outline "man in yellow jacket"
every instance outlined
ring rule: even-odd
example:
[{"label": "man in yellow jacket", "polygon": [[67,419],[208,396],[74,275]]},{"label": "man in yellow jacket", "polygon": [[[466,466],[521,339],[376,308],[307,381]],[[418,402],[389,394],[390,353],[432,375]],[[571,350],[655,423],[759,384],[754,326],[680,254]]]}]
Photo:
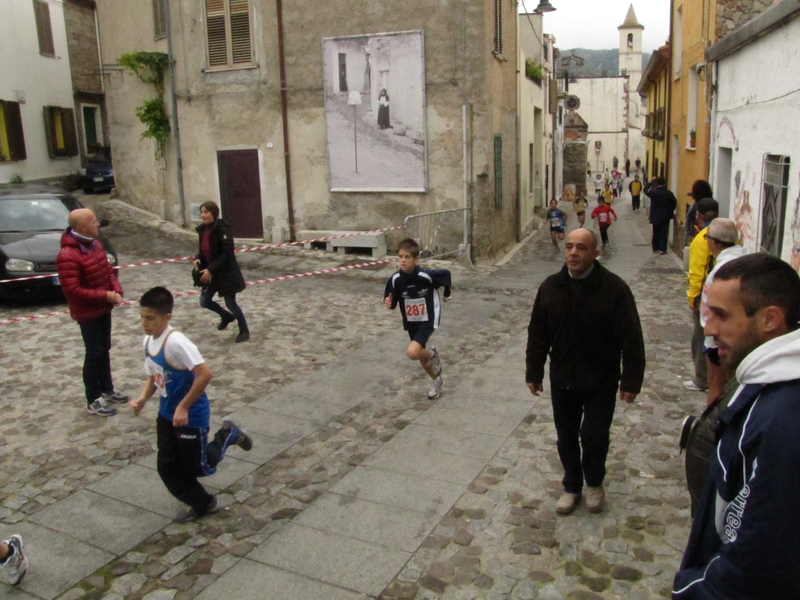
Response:
[{"label": "man in yellow jacket", "polygon": [[718,214],[719,209],[717,201],[711,198],[703,198],[696,203],[696,211],[698,227],[698,233],[693,239],[689,250],[688,288],[687,295],[693,318],[693,331],[691,347],[695,373],[693,378],[684,382],[684,387],[689,390],[696,391],[706,391],[708,387],[703,327],[700,323],[700,309],[702,286],[710,269],[709,264],[711,256],[705,235],[707,227]]}]

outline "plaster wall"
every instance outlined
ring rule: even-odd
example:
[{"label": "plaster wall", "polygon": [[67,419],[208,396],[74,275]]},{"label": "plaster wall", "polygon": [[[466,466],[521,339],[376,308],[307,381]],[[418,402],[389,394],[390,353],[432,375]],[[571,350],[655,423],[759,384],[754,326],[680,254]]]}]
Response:
[{"label": "plaster wall", "polygon": [[3,2],[3,16],[0,20],[0,53],[3,57],[2,77],[0,77],[0,99],[14,102],[19,101],[27,156],[26,160],[11,162],[0,162],[0,182],[7,182],[15,175],[20,175],[26,180],[31,180],[63,176],[78,169],[80,165],[79,157],[50,159],[48,152],[43,110],[45,106],[57,106],[70,109],[74,106],[63,2],[48,2],[55,53],[55,57],[44,56],[40,53],[33,5],[32,1]]},{"label": "plaster wall", "polygon": [[[800,267],[800,139],[795,135],[787,135],[787,123],[796,123],[800,118],[800,99],[796,78],[786,77],[786,73],[800,73],[800,49],[796,42],[800,33],[800,18],[795,18],[787,24],[760,38],[736,52],[718,61],[718,88],[715,133],[711,150],[717,156],[726,149],[732,150],[730,198],[720,198],[721,205],[729,207],[724,215],[736,220],[744,246],[754,251],[758,248],[761,232],[761,217],[764,206],[762,187],[762,167],[765,155],[778,155],[790,158],[787,204],[785,209],[783,242],[780,257],[790,262],[797,271]],[[719,178],[726,172],[716,159],[711,183],[718,189],[726,186]]]},{"label": "plaster wall", "polygon": [[[576,83],[569,83],[569,93],[580,98],[581,104],[578,111],[588,126],[588,154],[587,161],[591,163],[593,170],[611,169],[614,155],[618,158],[620,166],[624,166],[627,134],[623,109],[628,98],[625,89],[626,79],[622,77],[608,77],[606,78],[579,78]],[[599,154],[595,150],[596,141],[602,142]]]}]

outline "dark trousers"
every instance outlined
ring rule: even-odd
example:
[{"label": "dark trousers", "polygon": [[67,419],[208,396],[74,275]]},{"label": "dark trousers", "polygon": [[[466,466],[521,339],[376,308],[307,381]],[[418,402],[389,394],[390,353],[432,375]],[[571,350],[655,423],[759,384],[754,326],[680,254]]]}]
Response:
[{"label": "dark trousers", "polygon": [[551,394],[557,437],[557,446],[560,459],[565,472],[562,482],[567,493],[581,493],[584,480],[589,487],[598,487],[602,485],[606,472],[605,463],[609,447],[610,429],[615,408],[617,385],[609,387],[597,390],[570,390],[558,388],[551,388]]},{"label": "dark trousers", "polygon": [[708,369],[705,348],[705,338],[704,329],[700,322],[700,312],[699,311],[692,311],[693,321],[693,331],[691,343],[691,348],[695,374],[692,380],[695,385],[701,388],[708,388]]},{"label": "dark trousers", "polygon": [[669,221],[662,224],[652,223],[652,248],[654,252],[662,252],[666,254],[669,229]]},{"label": "dark trousers", "polygon": [[610,225],[599,225],[599,229],[600,231],[602,244],[607,244],[609,243],[608,232]]},{"label": "dark trousers", "polygon": [[217,289],[213,282],[203,288],[200,295],[200,306],[214,312],[224,319],[228,320],[232,317],[236,319],[240,331],[245,331],[249,329],[245,318],[243,312],[236,302],[236,294],[234,293],[222,296],[228,311],[222,308],[218,303],[213,300],[213,296],[217,293]]},{"label": "dark trousers", "polygon": [[232,430],[223,428],[218,431],[211,442],[207,442],[208,428],[174,427],[171,421],[159,414],[157,418],[157,445],[158,449],[157,464],[158,473],[169,492],[180,501],[194,508],[198,514],[203,514],[213,498],[198,481],[198,477],[215,474],[218,464],[223,458],[228,447],[236,441],[237,437],[232,434]]},{"label": "dark trousers", "polygon": [[632,195],[632,206],[633,210],[638,210],[640,207],[640,195],[636,194],[638,195]]},{"label": "dark trousers", "polygon": [[79,323],[80,328],[85,347],[85,355],[83,369],[83,378],[87,403],[90,404],[101,397],[101,393],[110,393],[114,390],[111,372],[110,356],[111,340],[111,312],[105,315],[92,320]]}]

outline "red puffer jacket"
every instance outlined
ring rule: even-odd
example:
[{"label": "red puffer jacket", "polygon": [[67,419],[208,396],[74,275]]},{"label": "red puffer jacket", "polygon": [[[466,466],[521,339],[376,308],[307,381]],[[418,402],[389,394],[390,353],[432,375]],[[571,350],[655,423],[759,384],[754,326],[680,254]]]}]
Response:
[{"label": "red puffer jacket", "polygon": [[72,318],[79,322],[89,321],[111,312],[113,305],[107,300],[107,291],[113,291],[122,295],[123,291],[117,279],[115,271],[108,262],[102,245],[97,239],[88,245],[72,235],[71,228],[67,228],[61,238],[61,248],[57,260],[57,267],[62,290],[67,300]]}]

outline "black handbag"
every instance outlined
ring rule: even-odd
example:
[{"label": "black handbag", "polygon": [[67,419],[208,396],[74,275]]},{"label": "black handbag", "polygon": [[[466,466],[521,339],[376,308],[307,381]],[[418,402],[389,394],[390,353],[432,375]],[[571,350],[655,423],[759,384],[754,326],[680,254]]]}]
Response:
[{"label": "black handbag", "polygon": [[203,287],[204,284],[201,281],[201,276],[200,272],[197,268],[193,268],[191,273],[194,287]]}]

